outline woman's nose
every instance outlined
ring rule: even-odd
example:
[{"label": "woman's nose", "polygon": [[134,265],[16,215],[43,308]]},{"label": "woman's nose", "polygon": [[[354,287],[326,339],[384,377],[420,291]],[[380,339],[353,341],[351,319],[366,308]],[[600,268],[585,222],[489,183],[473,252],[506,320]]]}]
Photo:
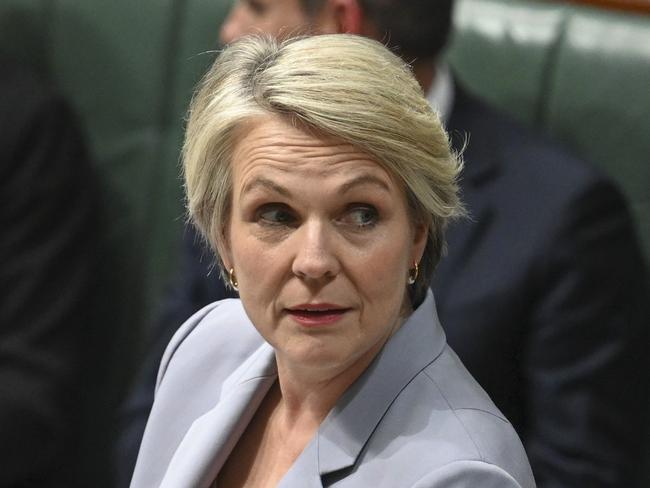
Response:
[{"label": "woman's nose", "polygon": [[310,223],[304,225],[294,236],[295,238],[296,252],[292,267],[292,270],[295,275],[304,280],[322,281],[331,279],[337,275],[340,269],[340,263],[333,246],[333,238],[326,225],[318,223]]}]

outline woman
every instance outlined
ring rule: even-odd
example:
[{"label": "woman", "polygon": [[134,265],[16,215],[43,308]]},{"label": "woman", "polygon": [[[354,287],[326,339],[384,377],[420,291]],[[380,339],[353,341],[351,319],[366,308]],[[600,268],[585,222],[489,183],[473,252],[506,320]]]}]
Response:
[{"label": "woman", "polygon": [[443,232],[447,220],[462,213],[455,181],[461,165],[450,151],[445,133],[406,66],[380,44],[361,37],[339,35],[277,41],[255,38],[243,39],[226,48],[208,74],[191,106],[184,152],[184,166],[190,216],[218,254],[223,277],[242,298],[214,303],[196,314],[179,330],[167,349],[159,373],[156,396],[131,486],[206,487],[416,486],[421,487],[534,487],[526,456],[514,431],[447,346],[427,284],[443,249]]}]

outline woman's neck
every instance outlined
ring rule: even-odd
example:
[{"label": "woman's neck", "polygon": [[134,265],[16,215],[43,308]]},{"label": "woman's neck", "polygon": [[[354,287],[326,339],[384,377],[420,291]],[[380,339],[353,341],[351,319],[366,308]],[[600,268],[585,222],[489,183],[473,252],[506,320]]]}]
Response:
[{"label": "woman's neck", "polygon": [[366,369],[384,345],[388,338],[386,338],[355,360],[352,364],[336,368],[319,368],[301,367],[294,364],[288,364],[281,356],[276,354],[276,358],[278,369],[278,381],[281,397],[275,413],[275,419],[289,431],[297,427],[308,428],[312,427],[315,431],[344,393],[358,378]]}]

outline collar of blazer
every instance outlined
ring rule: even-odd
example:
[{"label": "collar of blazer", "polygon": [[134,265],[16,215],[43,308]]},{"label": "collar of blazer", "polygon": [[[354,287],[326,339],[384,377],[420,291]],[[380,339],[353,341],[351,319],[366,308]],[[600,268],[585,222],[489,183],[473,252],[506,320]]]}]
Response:
[{"label": "collar of blazer", "polygon": [[425,300],[390,340],[367,369],[346,392],[323,422],[318,432],[319,474],[325,475],[354,465],[364,446],[395,399],[413,378],[440,355],[446,344],[445,334],[438,321],[433,295],[430,290]]},{"label": "collar of blazer", "polygon": [[[390,340],[367,369],[342,397],[323,422],[316,434],[278,486],[285,487],[322,487],[321,477],[354,466],[368,440],[397,396],[416,375],[437,358],[446,345],[445,335],[438,321],[433,296],[430,290],[427,298]],[[265,343],[254,352],[224,383],[220,400],[213,408],[194,422],[176,451],[163,480],[161,487],[195,486],[200,487],[210,486],[254,414],[268,390],[277,377],[273,348]]]}]

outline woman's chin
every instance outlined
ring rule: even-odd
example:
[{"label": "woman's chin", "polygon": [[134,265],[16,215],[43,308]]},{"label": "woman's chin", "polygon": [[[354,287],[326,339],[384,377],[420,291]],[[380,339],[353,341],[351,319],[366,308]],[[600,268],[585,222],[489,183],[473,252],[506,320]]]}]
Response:
[{"label": "woman's chin", "polygon": [[[276,355],[279,361],[283,363],[293,371],[301,370],[320,376],[325,379],[344,374],[348,371],[356,371],[355,365],[371,352],[354,344],[348,339],[333,341],[326,341],[321,338],[310,340],[304,341],[300,344],[295,344],[280,351],[276,350]],[[367,361],[363,361],[365,366]]]}]

